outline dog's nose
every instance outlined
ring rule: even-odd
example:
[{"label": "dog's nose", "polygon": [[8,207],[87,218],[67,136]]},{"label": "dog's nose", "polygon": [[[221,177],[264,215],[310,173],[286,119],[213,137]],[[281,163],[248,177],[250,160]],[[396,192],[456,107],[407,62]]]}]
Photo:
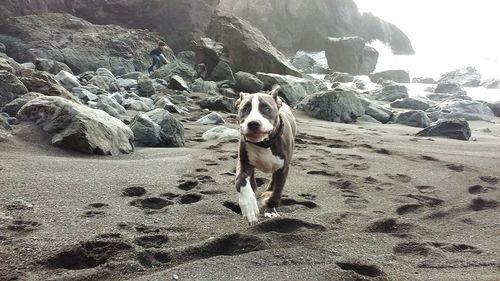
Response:
[{"label": "dog's nose", "polygon": [[256,121],[252,121],[248,123],[248,128],[251,130],[257,130],[259,129],[261,125],[260,122]]}]

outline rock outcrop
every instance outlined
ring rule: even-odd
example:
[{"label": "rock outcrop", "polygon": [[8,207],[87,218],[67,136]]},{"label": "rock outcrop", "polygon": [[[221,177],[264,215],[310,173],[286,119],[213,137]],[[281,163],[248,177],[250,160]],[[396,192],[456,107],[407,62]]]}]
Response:
[{"label": "rock outcrop", "polygon": [[365,45],[365,39],[358,37],[343,37],[341,38],[330,38],[327,40],[325,53],[328,63],[329,68],[337,72],[345,72],[354,75],[368,75],[375,69],[378,59],[379,54],[376,50]]},{"label": "rock outcrop", "polygon": [[307,96],[299,105],[299,108],[305,111],[306,114],[314,118],[329,121],[343,123],[352,123],[356,121],[358,117],[363,116],[365,112],[364,108],[360,100],[354,92],[350,91],[346,91],[339,89],[322,92]]},{"label": "rock outcrop", "polygon": [[264,90],[271,90],[274,85],[280,85],[280,90],[279,94],[289,105],[294,106],[301,100],[308,95],[315,93],[318,89],[312,81],[306,79],[288,75],[281,75],[270,73],[262,73],[258,72],[257,76],[264,84]]},{"label": "rock outcrop", "polygon": [[462,119],[454,119],[452,120],[442,120],[433,125],[428,127],[421,131],[416,134],[417,136],[426,137],[445,137],[460,140],[469,140],[471,136],[471,131],[468,122]]},{"label": "rock outcrop", "polygon": [[438,83],[456,83],[462,86],[467,87],[476,87],[480,86],[481,80],[482,75],[473,67],[469,66],[469,67],[459,69],[443,74],[438,81]]}]

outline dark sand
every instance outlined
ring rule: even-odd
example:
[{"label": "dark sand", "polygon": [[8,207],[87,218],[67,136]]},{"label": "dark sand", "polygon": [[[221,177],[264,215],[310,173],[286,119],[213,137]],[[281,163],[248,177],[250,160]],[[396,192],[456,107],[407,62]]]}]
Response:
[{"label": "dark sand", "polygon": [[[90,156],[74,153],[48,145],[47,137],[30,126],[17,127],[14,138],[0,144],[0,280],[144,280],[276,280],[499,280],[499,234],[500,124],[472,122],[474,142],[435,138],[416,138],[412,136],[419,129],[400,125],[342,124],[317,121],[296,112],[299,126],[298,145],[280,210],[282,217],[271,220],[261,218],[259,224],[250,227],[238,213],[237,198],[233,185],[237,143],[233,142],[200,142],[199,138],[210,126],[193,125],[194,116],[184,117],[189,141],[184,149],[138,148],[134,154],[115,157]],[[488,126],[493,133],[483,133],[475,129]],[[140,195],[143,187],[146,193],[136,197],[122,195],[128,187],[130,195]]]}]

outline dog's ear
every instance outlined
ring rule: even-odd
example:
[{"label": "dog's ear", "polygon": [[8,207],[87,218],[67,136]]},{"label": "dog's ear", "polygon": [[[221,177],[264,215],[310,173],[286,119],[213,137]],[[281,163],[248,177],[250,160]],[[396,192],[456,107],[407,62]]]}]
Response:
[{"label": "dog's ear", "polygon": [[235,101],[235,105],[234,103],[236,109],[239,109],[239,107],[244,98],[249,94],[242,92],[241,91],[239,98]]},{"label": "dog's ear", "polygon": [[282,101],[280,97],[279,98],[279,93],[281,89],[281,87],[277,84],[273,86],[272,89],[269,94],[272,96],[276,103],[279,109],[282,105]]}]

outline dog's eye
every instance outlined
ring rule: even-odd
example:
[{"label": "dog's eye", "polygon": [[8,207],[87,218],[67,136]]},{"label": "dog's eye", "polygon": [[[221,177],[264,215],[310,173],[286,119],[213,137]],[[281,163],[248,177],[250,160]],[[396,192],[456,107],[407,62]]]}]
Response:
[{"label": "dog's eye", "polygon": [[242,112],[247,112],[251,109],[250,108],[249,106],[244,106],[242,110],[244,111]]},{"label": "dog's eye", "polygon": [[264,109],[265,112],[270,112],[271,110],[272,109],[268,106],[265,106]]}]

